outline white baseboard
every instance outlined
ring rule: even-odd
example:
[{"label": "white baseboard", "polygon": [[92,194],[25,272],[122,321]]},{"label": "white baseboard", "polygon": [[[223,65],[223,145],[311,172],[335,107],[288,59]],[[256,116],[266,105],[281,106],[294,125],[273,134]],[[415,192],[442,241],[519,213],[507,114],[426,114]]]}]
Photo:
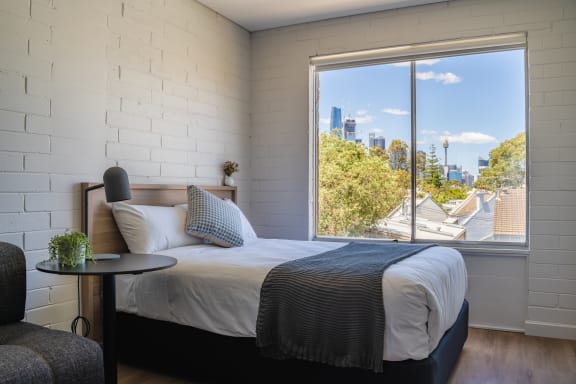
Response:
[{"label": "white baseboard", "polygon": [[527,335],[545,337],[563,339],[576,340],[576,326],[569,325],[565,324],[545,323],[533,321],[525,321],[525,329]]},{"label": "white baseboard", "polygon": [[474,323],[469,323],[469,327],[473,328],[486,329],[493,330],[510,332],[525,333],[525,330],[520,328],[502,326],[490,325]]}]

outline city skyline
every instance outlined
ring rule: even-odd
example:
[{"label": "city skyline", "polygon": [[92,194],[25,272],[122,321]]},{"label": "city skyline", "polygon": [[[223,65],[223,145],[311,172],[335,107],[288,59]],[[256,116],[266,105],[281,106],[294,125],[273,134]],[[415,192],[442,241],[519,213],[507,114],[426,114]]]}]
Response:
[{"label": "city skyline", "polygon": [[[444,140],[449,140],[448,164],[462,166],[462,170],[478,176],[478,158],[488,159],[490,150],[525,130],[525,95],[524,54],[523,49],[500,52],[458,56],[440,59],[422,60],[417,62],[416,79],[416,130],[417,149],[429,153],[431,144],[435,145],[440,164],[445,164],[445,155],[442,145]],[[384,137],[388,145],[396,138],[410,145],[411,125],[410,78],[409,63],[393,63],[326,71],[320,73],[319,124],[320,132],[329,132],[329,115],[332,107],[340,107],[342,119],[351,118],[356,121],[356,137],[368,146],[370,133]]]},{"label": "city skyline", "polygon": [[[368,132],[368,143],[364,143],[362,139],[356,138],[355,125],[355,120],[350,118],[336,120],[335,116],[341,117],[341,108],[333,106],[331,110],[330,126],[329,131],[348,141],[352,141],[358,144],[364,144],[369,148],[378,147],[386,151],[386,138],[383,136],[376,136],[375,132]],[[444,138],[442,145],[444,152],[444,164],[439,163],[440,169],[443,175],[448,181],[455,180],[472,187],[475,175],[471,172],[463,169],[462,165],[456,164],[448,164],[448,158],[447,154],[449,146],[449,140]],[[489,160],[479,156],[477,162],[477,175],[481,174],[483,170],[489,167]],[[342,126],[347,124],[352,127],[351,133],[343,130]],[[421,150],[416,151],[425,155],[427,152]],[[395,160],[391,159],[394,164]],[[468,178],[472,175],[472,179]]]}]

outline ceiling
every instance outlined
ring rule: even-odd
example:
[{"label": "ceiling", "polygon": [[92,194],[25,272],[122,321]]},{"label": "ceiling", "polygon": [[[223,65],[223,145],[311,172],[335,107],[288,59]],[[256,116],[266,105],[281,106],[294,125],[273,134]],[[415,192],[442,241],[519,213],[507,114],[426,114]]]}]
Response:
[{"label": "ceiling", "polygon": [[236,23],[251,32],[301,23],[346,16],[432,3],[442,2],[447,0],[197,0],[201,3]]}]

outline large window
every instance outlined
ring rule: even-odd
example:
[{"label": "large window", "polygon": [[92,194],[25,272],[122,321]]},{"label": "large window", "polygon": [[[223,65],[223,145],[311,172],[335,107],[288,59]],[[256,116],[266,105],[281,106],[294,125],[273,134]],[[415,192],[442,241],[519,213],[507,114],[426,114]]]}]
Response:
[{"label": "large window", "polygon": [[400,241],[448,241],[526,243],[526,83],[524,43],[521,36],[505,36],[500,40],[470,40],[404,47],[406,54],[399,54],[397,49],[346,54],[311,59],[314,79],[315,153],[315,229],[317,237],[396,239]]}]

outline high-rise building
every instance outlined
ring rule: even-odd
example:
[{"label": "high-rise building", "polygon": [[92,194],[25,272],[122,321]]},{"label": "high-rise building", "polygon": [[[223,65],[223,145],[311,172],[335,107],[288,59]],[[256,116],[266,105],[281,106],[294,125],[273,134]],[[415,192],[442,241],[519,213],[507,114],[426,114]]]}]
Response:
[{"label": "high-rise building", "polygon": [[462,175],[462,171],[458,169],[452,169],[448,171],[447,178],[448,181],[456,181],[460,183],[462,183],[463,180]]},{"label": "high-rise building", "polygon": [[385,138],[382,136],[376,136],[376,132],[373,132],[369,133],[369,146],[370,148],[375,147],[379,147],[384,150],[385,150]]},{"label": "high-rise building", "polygon": [[469,187],[473,187],[474,181],[474,176],[467,171],[463,171],[462,174],[462,183],[468,186]]},{"label": "high-rise building", "polygon": [[459,168],[457,165],[453,164],[448,164],[441,167],[442,176],[448,179],[449,181],[448,176],[450,171],[458,170],[460,167],[460,172],[461,170],[461,165]]},{"label": "high-rise building", "polygon": [[355,142],[356,140],[356,124],[355,119],[350,118],[346,118],[344,122],[344,132],[345,136],[344,137],[346,141],[350,141]]},{"label": "high-rise building", "polygon": [[484,169],[489,168],[489,160],[486,160],[481,157],[478,157],[478,173],[481,174]]},{"label": "high-rise building", "polygon": [[342,121],[341,108],[335,107],[334,106],[331,108],[330,125],[330,132],[336,134],[340,137],[342,137]]},{"label": "high-rise building", "polygon": [[384,150],[385,150],[386,146],[386,141],[384,136],[376,136],[378,137],[374,137],[374,147],[379,147]]}]

